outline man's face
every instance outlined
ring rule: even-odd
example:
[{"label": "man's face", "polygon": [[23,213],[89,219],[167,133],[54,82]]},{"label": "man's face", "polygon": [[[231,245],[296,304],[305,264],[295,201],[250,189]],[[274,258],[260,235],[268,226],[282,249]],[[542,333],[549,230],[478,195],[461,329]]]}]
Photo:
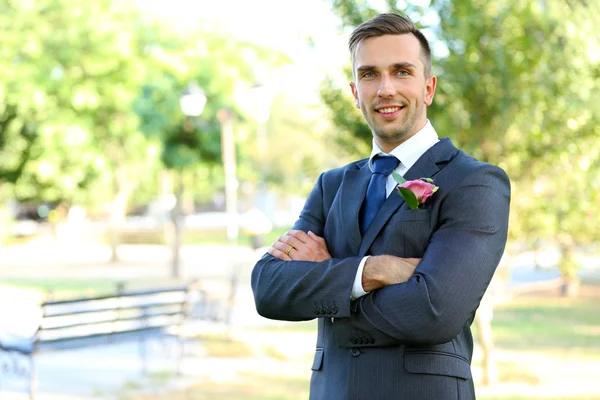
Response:
[{"label": "man's face", "polygon": [[377,144],[384,152],[388,152],[411,137],[426,124],[426,107],[432,104],[437,79],[433,76],[425,80],[423,63],[420,57],[420,44],[417,38],[411,34],[401,35],[387,35],[366,39],[360,42],[356,48],[353,67],[355,82],[350,83],[356,106],[360,109],[371,129]]}]

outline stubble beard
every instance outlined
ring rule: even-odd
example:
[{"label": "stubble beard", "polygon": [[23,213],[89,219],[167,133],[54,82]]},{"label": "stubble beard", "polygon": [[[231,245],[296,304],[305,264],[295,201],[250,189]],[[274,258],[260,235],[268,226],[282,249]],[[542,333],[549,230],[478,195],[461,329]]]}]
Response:
[{"label": "stubble beard", "polygon": [[374,137],[386,143],[393,144],[399,144],[412,137],[417,130],[417,125],[421,116],[424,111],[424,104],[420,103],[420,105],[415,109],[411,110],[405,108],[405,111],[414,111],[409,115],[405,115],[399,126],[391,128],[392,127],[377,126],[373,118],[368,117],[364,110],[362,111],[365,118],[372,131]]}]

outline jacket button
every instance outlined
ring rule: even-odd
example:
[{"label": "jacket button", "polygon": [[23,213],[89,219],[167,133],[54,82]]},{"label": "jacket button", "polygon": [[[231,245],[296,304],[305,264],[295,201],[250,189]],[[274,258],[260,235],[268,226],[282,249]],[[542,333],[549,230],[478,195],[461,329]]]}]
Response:
[{"label": "jacket button", "polygon": [[332,313],[335,314],[338,312],[338,307],[336,306],[335,305],[332,309]]},{"label": "jacket button", "polygon": [[359,349],[355,348],[354,347],[351,351],[351,353],[352,357],[356,358],[360,356],[361,352]]},{"label": "jacket button", "polygon": [[353,344],[357,344],[357,338],[355,337],[351,337],[350,340],[351,343]]},{"label": "jacket button", "polygon": [[375,342],[374,338],[370,337],[372,338],[369,338],[368,343],[370,344],[374,344]]},{"label": "jacket button", "polygon": [[332,308],[329,306],[326,307],[326,312],[327,314],[331,314],[332,312]]}]

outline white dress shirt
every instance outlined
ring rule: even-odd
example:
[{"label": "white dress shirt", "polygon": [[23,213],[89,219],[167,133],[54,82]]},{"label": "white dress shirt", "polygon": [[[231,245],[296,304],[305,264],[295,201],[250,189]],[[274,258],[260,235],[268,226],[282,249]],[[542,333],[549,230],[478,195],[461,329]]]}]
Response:
[{"label": "white dress shirt", "polygon": [[[373,172],[373,159],[377,154],[394,156],[400,160],[400,164],[394,171],[403,176],[416,162],[425,152],[439,141],[438,135],[428,119],[425,126],[410,138],[395,148],[388,154],[383,152],[378,146],[373,138],[372,150],[369,161],[369,167]],[[351,293],[351,299],[354,300],[366,294],[362,286],[362,275],[365,263],[369,256],[365,256],[359,265]],[[393,192],[397,184],[391,174],[387,178],[386,183],[387,197]]]}]

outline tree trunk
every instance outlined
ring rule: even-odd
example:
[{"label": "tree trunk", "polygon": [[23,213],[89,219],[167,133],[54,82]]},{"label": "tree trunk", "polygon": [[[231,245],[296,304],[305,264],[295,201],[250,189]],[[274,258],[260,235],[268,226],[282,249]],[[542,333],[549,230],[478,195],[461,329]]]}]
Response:
[{"label": "tree trunk", "polygon": [[115,192],[116,194],[112,202],[109,227],[109,242],[111,250],[111,257],[110,262],[119,262],[118,251],[118,247],[121,241],[120,230],[121,225],[125,218],[129,198],[131,190],[131,186],[127,181],[124,172],[117,172],[115,187]]},{"label": "tree trunk", "polygon": [[578,265],[575,259],[575,244],[571,238],[563,237],[559,239],[559,244],[561,252],[560,269],[562,274],[563,280],[561,288],[561,295],[564,297],[578,297],[580,285],[580,280],[577,275]]},{"label": "tree trunk", "polygon": [[493,307],[491,301],[486,301],[485,296],[475,316],[475,320],[479,335],[482,352],[482,386],[490,386],[496,384],[498,380],[498,375],[494,355],[493,335],[492,334],[491,322],[493,317]]},{"label": "tree trunk", "polygon": [[577,277],[563,276],[563,282],[561,286],[561,296],[566,297],[576,297],[579,295],[580,287],[580,281]]},{"label": "tree trunk", "polygon": [[4,189],[6,184],[0,181],[0,249],[1,249],[10,233],[12,222],[13,216],[11,210],[7,201],[4,197]]}]

